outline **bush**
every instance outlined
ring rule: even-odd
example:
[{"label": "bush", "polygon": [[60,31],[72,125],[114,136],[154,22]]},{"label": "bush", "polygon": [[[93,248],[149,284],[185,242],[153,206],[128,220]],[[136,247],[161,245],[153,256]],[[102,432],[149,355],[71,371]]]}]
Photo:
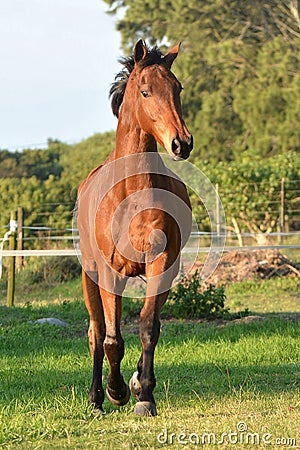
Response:
[{"label": "bush", "polygon": [[210,285],[207,289],[203,290],[202,283],[197,270],[190,279],[186,279],[170,291],[167,309],[171,317],[186,319],[204,318],[209,319],[223,317],[229,313],[229,309],[224,306],[226,298],[224,287],[215,287],[214,285]]},{"label": "bush", "polygon": [[20,277],[25,285],[40,283],[45,283],[49,285],[62,283],[77,278],[81,273],[81,266],[76,257],[46,257],[44,258],[36,258],[36,261],[24,268],[18,276]]},{"label": "bush", "polygon": [[41,270],[43,276],[43,280],[49,284],[54,283],[59,283],[71,280],[78,277],[81,273],[81,266],[78,261],[76,257],[55,257],[51,258],[48,258],[46,262],[42,265]]}]

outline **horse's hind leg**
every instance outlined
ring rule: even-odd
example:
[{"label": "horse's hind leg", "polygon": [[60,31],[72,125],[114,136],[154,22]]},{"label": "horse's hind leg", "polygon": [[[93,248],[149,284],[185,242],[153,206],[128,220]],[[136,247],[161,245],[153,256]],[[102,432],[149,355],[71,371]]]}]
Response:
[{"label": "horse's hind leg", "polygon": [[122,307],[122,297],[108,292],[100,288],[103,305],[106,327],[106,335],[104,343],[104,351],[110,366],[110,370],[106,392],[108,398],[114,405],[121,406],[125,405],[129,401],[130,395],[130,390],[128,385],[124,381],[120,368],[121,361],[124,355],[124,343],[120,331],[120,326]]},{"label": "horse's hind leg", "polygon": [[102,383],[102,369],[104,354],[103,344],[105,337],[105,326],[102,302],[98,285],[91,279],[87,273],[83,270],[82,275],[82,283],[85,303],[90,317],[89,332],[88,330],[89,343],[91,354],[93,358],[93,377],[88,399],[101,411],[103,411],[102,406],[104,399],[104,393]]}]

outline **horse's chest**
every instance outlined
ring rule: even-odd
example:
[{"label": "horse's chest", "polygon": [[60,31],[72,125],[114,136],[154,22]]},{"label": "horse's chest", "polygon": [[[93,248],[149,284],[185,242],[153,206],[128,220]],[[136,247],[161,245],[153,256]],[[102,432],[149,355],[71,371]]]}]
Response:
[{"label": "horse's chest", "polygon": [[170,220],[163,210],[155,208],[140,210],[132,205],[127,212],[116,224],[114,228],[114,234],[116,238],[117,247],[122,248],[126,247],[141,253],[147,253],[154,246],[160,245],[160,243],[168,238],[170,231]]},{"label": "horse's chest", "polygon": [[168,216],[162,209],[155,207],[142,209],[138,206],[132,203],[125,209],[121,215],[117,215],[112,222],[111,229],[110,243],[107,258],[115,267],[117,271],[122,268],[126,274],[133,274],[137,271],[142,272],[142,266],[152,261],[161,253],[167,250],[169,243],[171,242],[172,222]]}]

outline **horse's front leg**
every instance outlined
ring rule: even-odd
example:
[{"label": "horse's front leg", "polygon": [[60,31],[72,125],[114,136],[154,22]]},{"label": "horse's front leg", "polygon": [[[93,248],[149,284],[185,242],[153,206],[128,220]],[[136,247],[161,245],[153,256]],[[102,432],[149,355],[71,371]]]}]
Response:
[{"label": "horse's front leg", "polygon": [[124,342],[120,332],[120,326],[122,307],[122,297],[118,295],[108,292],[103,289],[100,289],[104,312],[106,328],[106,336],[104,342],[104,351],[110,366],[110,370],[106,392],[108,398],[114,405],[121,406],[125,405],[129,401],[130,395],[130,391],[129,386],[125,383],[120,370],[121,361],[124,355]]},{"label": "horse's front leg", "polygon": [[102,406],[104,398],[104,393],[102,385],[102,369],[104,354],[103,347],[103,343],[105,336],[105,327],[102,303],[98,286],[96,282],[92,280],[88,274],[83,269],[82,276],[82,283],[85,303],[90,317],[89,330],[88,332],[90,351],[93,358],[93,377],[89,395],[90,402],[94,404],[97,409],[103,411]]},{"label": "horse's front leg", "polygon": [[168,291],[154,296],[146,297],[144,303],[140,316],[140,336],[142,347],[142,353],[138,365],[138,372],[134,374],[130,382],[132,393],[139,399],[134,409],[134,413],[141,416],[154,416],[157,414],[154,396],[153,393],[156,383],[154,372],[154,356],[155,348],[159,338],[160,332],[160,311],[168,296]]},{"label": "horse's front leg", "polygon": [[155,348],[159,338],[160,332],[160,316],[161,310],[167,299],[170,287],[174,278],[178,272],[179,266],[178,251],[172,254],[168,252],[162,254],[151,263],[146,266],[147,284],[146,296],[144,301],[144,305],[140,314],[140,336],[142,347],[142,353],[138,365],[138,371],[134,373],[133,377],[130,381],[130,386],[132,393],[139,399],[134,410],[135,414],[143,416],[155,416],[157,413],[153,393],[156,383],[154,372],[154,356]]}]

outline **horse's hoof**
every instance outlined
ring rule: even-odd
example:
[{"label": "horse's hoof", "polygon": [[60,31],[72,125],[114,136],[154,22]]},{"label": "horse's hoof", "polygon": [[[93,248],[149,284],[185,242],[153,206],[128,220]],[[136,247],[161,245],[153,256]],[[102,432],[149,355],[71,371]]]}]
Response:
[{"label": "horse's hoof", "polygon": [[155,404],[151,402],[147,401],[139,401],[141,402],[137,402],[135,407],[134,410],[134,414],[138,415],[139,416],[146,416],[150,417],[158,415],[157,414],[157,412]]},{"label": "horse's hoof", "polygon": [[138,371],[137,371],[133,373],[132,377],[129,382],[129,385],[132,395],[138,398],[141,391],[141,385],[139,380],[138,379]]},{"label": "horse's hoof", "polygon": [[[124,396],[122,397],[119,396],[116,398],[112,396],[112,390],[110,393],[108,386],[106,389],[106,394],[110,402],[114,405],[119,406],[123,406],[128,403],[128,402],[130,398],[130,394],[131,394],[129,386],[126,383],[125,385],[125,389],[126,391]],[[116,392],[115,390],[114,392]]]},{"label": "horse's hoof", "polygon": [[94,414],[97,415],[104,415],[105,413],[104,409],[102,407],[98,407],[96,405],[93,411]]},{"label": "horse's hoof", "polygon": [[97,387],[92,387],[89,393],[89,402],[96,408],[94,409],[100,410],[102,409],[102,405],[104,400],[104,392],[102,387],[99,389],[95,388]]}]

